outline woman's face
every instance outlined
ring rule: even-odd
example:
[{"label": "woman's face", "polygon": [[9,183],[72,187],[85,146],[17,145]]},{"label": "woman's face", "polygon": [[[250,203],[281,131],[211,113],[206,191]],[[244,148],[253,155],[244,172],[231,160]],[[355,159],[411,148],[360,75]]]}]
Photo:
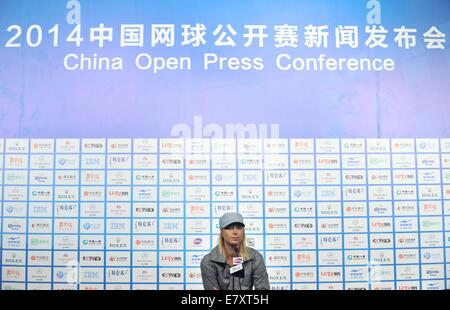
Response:
[{"label": "woman's face", "polygon": [[231,224],[222,229],[222,236],[225,243],[232,247],[235,247],[240,245],[243,239],[244,233],[244,228],[245,227],[240,224]]}]

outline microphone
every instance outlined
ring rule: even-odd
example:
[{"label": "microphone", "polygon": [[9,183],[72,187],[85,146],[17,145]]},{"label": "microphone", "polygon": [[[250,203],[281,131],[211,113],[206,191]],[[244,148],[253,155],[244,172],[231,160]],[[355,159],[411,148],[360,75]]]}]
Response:
[{"label": "microphone", "polygon": [[239,248],[237,246],[233,247],[237,257],[233,258],[233,262],[237,270],[237,271],[232,274],[240,278],[244,278],[245,270],[244,272],[243,262],[243,258],[241,257],[240,256]]}]

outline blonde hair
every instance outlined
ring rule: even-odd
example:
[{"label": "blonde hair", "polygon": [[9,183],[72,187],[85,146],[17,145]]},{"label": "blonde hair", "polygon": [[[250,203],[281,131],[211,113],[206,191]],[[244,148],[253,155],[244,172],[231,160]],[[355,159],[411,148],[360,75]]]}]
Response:
[{"label": "blonde hair", "polygon": [[[246,242],[245,228],[243,232],[243,237],[239,246],[239,250],[240,258],[241,256],[244,260],[248,260],[250,258],[249,249]],[[226,258],[225,253],[225,247],[224,240],[222,236],[222,233],[223,229],[221,229],[220,232],[218,239],[218,244],[219,250],[222,255],[222,256]]]}]

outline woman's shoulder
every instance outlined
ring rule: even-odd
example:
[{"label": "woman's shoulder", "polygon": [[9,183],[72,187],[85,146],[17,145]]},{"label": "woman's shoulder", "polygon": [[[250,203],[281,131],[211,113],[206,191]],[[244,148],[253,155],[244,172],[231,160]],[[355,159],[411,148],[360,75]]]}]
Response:
[{"label": "woman's shoulder", "polygon": [[251,247],[247,247],[250,257],[257,258],[262,258],[262,254],[257,250]]},{"label": "woman's shoulder", "polygon": [[203,264],[215,262],[224,262],[225,260],[221,254],[217,246],[210,251],[210,252],[203,256],[202,261],[201,259],[201,264]]}]

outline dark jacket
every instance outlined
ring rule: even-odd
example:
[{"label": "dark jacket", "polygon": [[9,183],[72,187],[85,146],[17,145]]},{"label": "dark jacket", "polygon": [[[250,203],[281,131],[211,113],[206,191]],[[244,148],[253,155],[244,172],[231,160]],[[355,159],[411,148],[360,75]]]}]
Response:
[{"label": "dark jacket", "polygon": [[203,285],[206,290],[220,289],[221,290],[232,290],[233,288],[236,290],[248,290],[252,289],[263,290],[268,290],[270,289],[267,271],[265,265],[263,256],[259,252],[252,248],[249,248],[250,259],[243,261],[244,273],[244,278],[241,278],[230,275],[230,266],[226,263],[226,259],[220,252],[220,251],[217,245],[210,253],[204,256],[201,262],[201,272]]}]

